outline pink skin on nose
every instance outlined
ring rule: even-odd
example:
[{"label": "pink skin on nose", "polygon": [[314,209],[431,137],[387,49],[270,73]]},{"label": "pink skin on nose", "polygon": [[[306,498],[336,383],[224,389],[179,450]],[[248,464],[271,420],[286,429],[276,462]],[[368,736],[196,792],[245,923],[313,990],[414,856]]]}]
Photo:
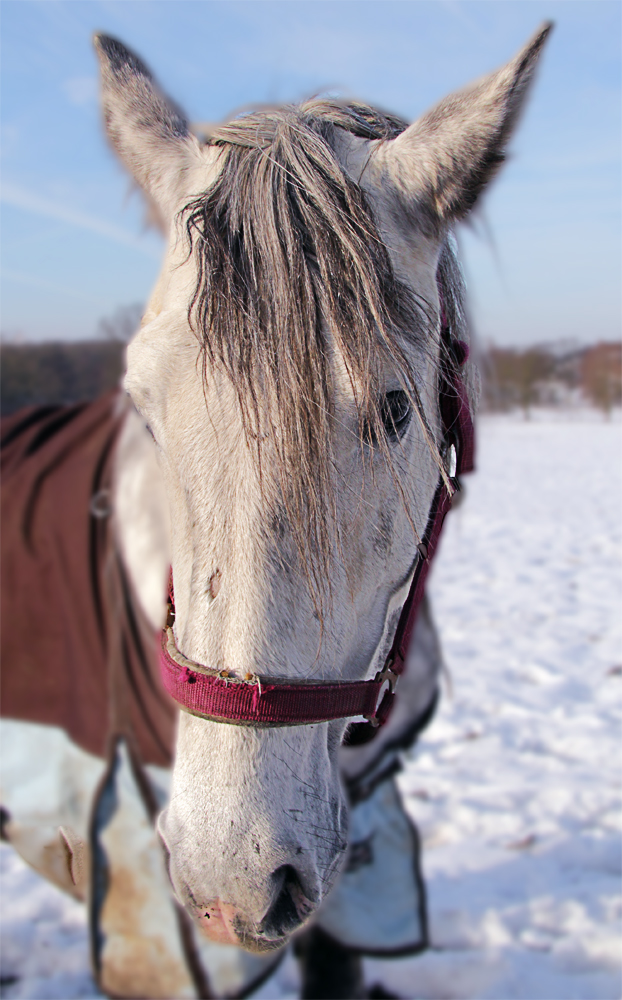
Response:
[{"label": "pink skin on nose", "polygon": [[197,912],[197,919],[202,931],[210,940],[222,944],[234,944],[239,945],[239,940],[234,929],[234,919],[237,914],[236,908],[231,904],[224,903],[220,900],[216,900]]}]

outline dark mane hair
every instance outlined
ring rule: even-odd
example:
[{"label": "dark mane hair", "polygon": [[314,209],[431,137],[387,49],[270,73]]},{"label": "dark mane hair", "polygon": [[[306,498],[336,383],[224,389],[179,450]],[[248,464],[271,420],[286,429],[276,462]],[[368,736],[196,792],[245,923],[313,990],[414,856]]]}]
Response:
[{"label": "dark mane hair", "polygon": [[428,305],[397,279],[363,191],[342,169],[334,152],[339,129],[369,139],[391,140],[406,128],[407,122],[366,106],[315,99],[296,106],[250,113],[214,129],[207,142],[222,149],[220,173],[212,186],[183,210],[185,229],[199,274],[188,315],[202,347],[204,380],[212,365],[220,365],[236,389],[248,443],[256,450],[261,471],[261,441],[267,434],[275,452],[285,513],[317,604],[328,581],[327,567],[334,540],[335,491],[331,425],[334,409],[330,359],[335,349],[344,360],[359,414],[359,444],[363,451],[373,438],[391,463],[380,407],[383,365],[388,361],[411,401],[439,464],[438,450],[424,412],[408,342],[425,353],[432,316]]}]

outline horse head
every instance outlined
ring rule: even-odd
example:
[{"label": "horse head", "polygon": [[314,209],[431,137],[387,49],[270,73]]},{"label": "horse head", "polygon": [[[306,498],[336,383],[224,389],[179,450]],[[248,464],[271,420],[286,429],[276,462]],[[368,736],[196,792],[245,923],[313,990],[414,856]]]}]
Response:
[{"label": "horse head", "polygon": [[[465,325],[459,269],[454,256],[450,227],[468,213],[501,163],[549,29],[546,25],[509,64],[463,91],[452,95],[412,125],[363,105],[323,100],[251,112],[211,130],[204,142],[192,134],[181,111],[163,95],[143,62],[115,39],[97,36],[106,127],[110,142],[150,200],[168,238],[164,264],[138,332],[129,346],[125,387],[152,434],[168,501],[175,601],[174,644],[180,655],[236,681],[260,677],[297,681],[360,681],[373,677],[385,661],[414,571],[437,483],[453,474],[439,410],[439,372],[455,363],[441,337],[441,312],[457,333]],[[347,720],[267,727],[227,724],[181,712],[170,802],[158,822],[176,895],[212,939],[260,951],[278,947],[319,907],[340,871],[347,845],[347,807],[339,777],[338,756]]]}]

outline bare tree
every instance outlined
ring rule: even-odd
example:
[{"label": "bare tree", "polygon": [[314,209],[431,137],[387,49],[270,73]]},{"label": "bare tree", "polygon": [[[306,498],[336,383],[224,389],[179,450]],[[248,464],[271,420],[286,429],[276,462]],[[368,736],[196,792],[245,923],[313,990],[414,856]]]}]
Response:
[{"label": "bare tree", "polygon": [[97,334],[102,339],[127,343],[136,331],[141,320],[144,308],[140,302],[118,307],[111,316],[101,318],[98,323]]},{"label": "bare tree", "polygon": [[602,342],[588,349],[583,356],[582,373],[582,385],[585,395],[601,410],[608,420],[613,406],[622,403],[622,345],[618,342],[609,343]]},{"label": "bare tree", "polygon": [[522,408],[526,419],[529,419],[531,407],[538,402],[541,386],[553,375],[554,359],[546,347],[531,347],[524,350],[513,348],[501,348],[492,346],[488,351],[482,365],[484,378],[484,394],[489,406],[493,409],[506,409],[516,405]]}]

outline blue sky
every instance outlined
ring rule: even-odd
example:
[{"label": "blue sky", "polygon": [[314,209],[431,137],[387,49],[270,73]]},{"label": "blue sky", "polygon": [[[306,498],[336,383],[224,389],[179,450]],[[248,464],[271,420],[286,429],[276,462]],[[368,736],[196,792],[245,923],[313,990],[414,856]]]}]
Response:
[{"label": "blue sky", "polygon": [[502,344],[523,344],[568,338],[583,342],[620,337],[621,225],[620,215],[621,5],[615,0],[417,0],[220,2],[208,0],[58,0],[2,0],[1,11],[2,242],[1,246],[2,332],[32,340],[94,337],[98,319],[125,304],[145,301],[156,276],[163,246],[158,234],[144,229],[142,202],[107,147],[102,133],[97,102],[97,72],[90,37],[95,29],[112,33],[137,50],[193,121],[218,120],[234,109],[252,102],[294,100],[324,89],[357,96],[413,119],[446,94],[508,60],[545,18],[557,22],[531,101],[511,149],[511,158],[470,228],[462,227],[460,235],[475,325],[482,338]]}]

